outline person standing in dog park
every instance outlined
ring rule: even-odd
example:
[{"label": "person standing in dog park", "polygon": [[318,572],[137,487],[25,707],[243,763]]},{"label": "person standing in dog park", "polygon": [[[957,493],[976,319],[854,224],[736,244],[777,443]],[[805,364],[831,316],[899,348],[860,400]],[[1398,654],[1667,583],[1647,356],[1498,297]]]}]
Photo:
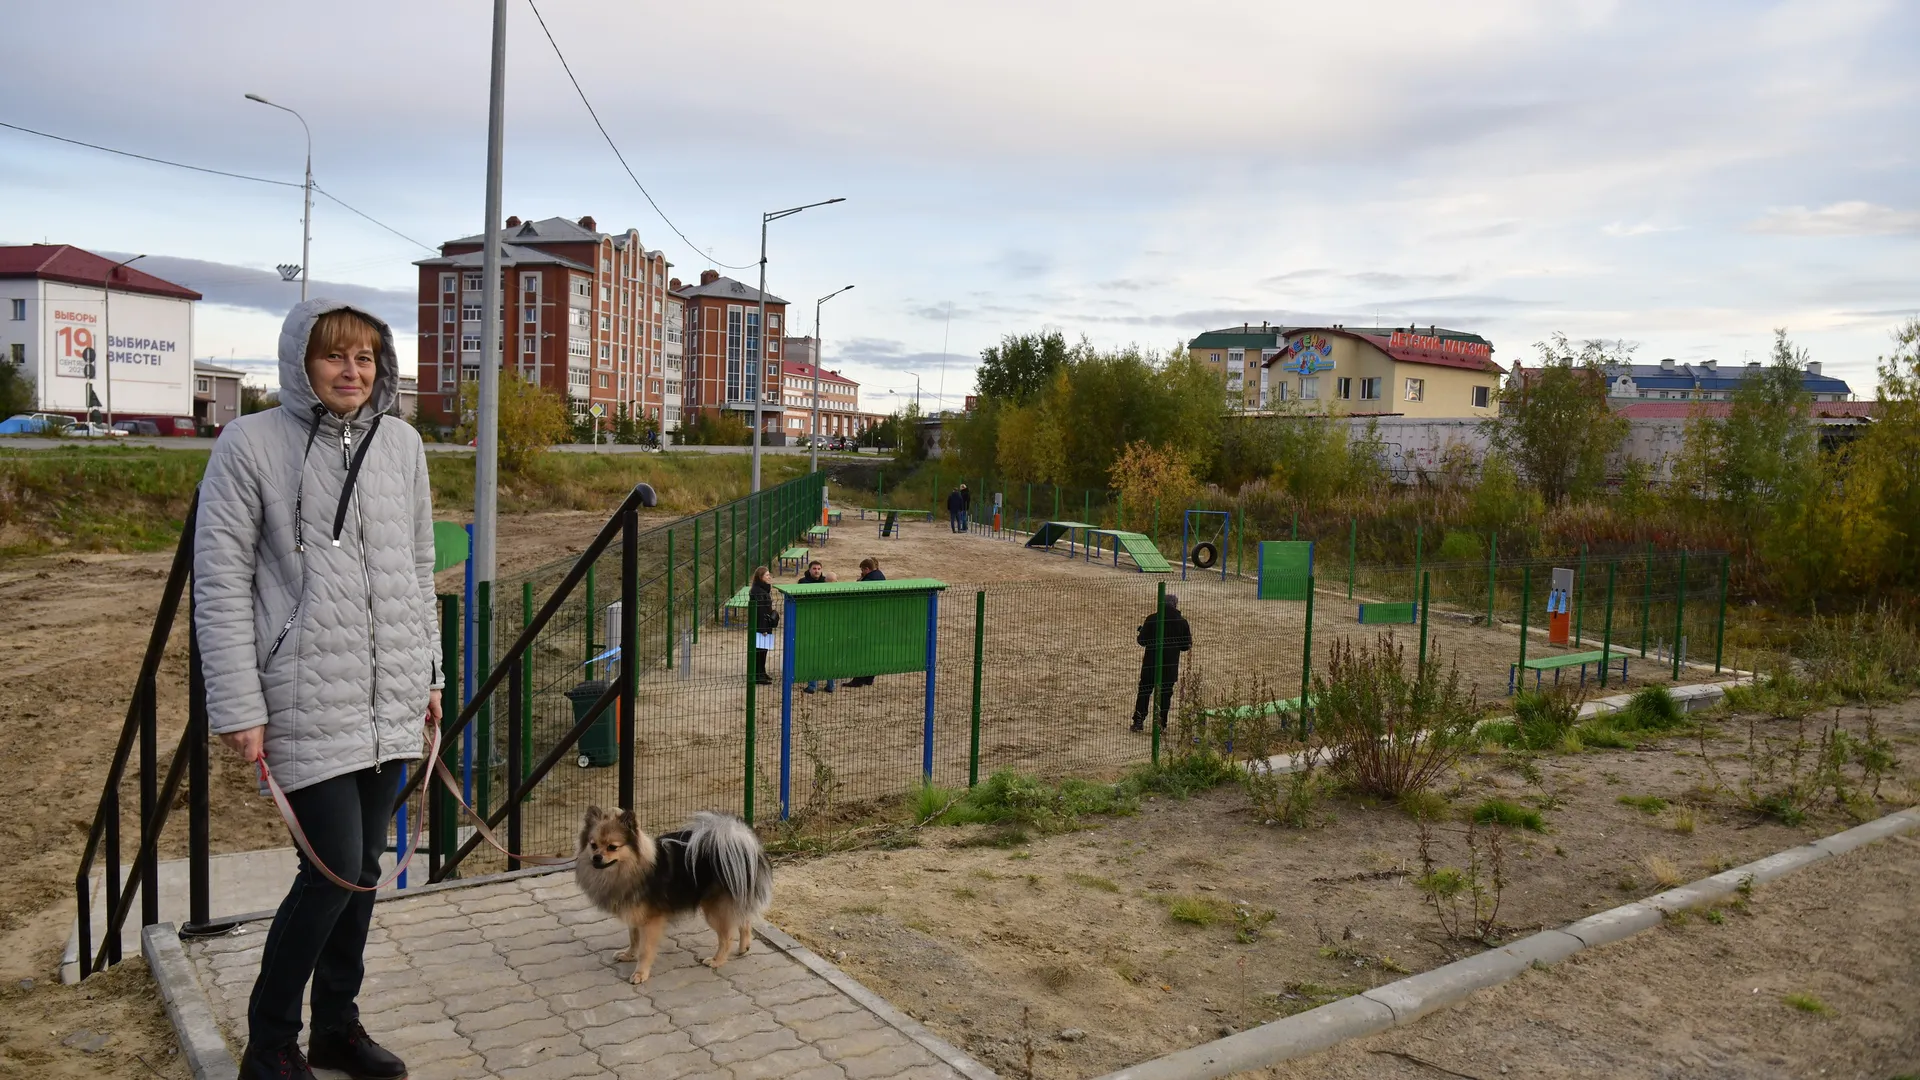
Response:
[{"label": "person standing in dog park", "polygon": [[[442,677],[433,581],[434,550],[428,469],[420,437],[406,422],[384,415],[398,398],[398,363],[392,332],[383,321],[336,301],[315,298],[297,305],[284,322],[279,345],[280,407],[234,420],[221,432],[201,484],[194,552],[193,607],[211,731],[279,788],[300,853],[298,871],[270,926],[248,1008],[248,1042],[238,1071],[242,1080],[308,1080],[310,1063],[361,1078],[404,1078],[406,1064],[367,1036],[356,1002],[364,974],[363,953],[403,765],[424,755],[428,723],[440,723]],[[307,1056],[301,1054],[302,1000],[310,980],[312,1029]]]},{"label": "person standing in dog park", "polygon": [[1164,729],[1174,687],[1179,675],[1180,655],[1192,647],[1191,629],[1178,608],[1178,596],[1168,592],[1164,598],[1164,610],[1157,610],[1145,619],[1137,631],[1136,641],[1144,649],[1136,698],[1132,715],[1131,731],[1143,731],[1150,700],[1155,697],[1155,653],[1160,652],[1159,683],[1155,714],[1155,725]]},{"label": "person standing in dog park", "polygon": [[957,487],[950,491],[945,504],[949,514],[950,532],[958,533],[962,531],[962,522],[964,518],[964,498],[962,490]]},{"label": "person standing in dog park", "polygon": [[768,655],[774,646],[775,632],[779,624],[779,617],[772,599],[772,575],[769,567],[761,566],[754,569],[749,592],[749,598],[753,629],[755,634],[755,679],[761,685],[770,685],[774,682],[767,670]]}]

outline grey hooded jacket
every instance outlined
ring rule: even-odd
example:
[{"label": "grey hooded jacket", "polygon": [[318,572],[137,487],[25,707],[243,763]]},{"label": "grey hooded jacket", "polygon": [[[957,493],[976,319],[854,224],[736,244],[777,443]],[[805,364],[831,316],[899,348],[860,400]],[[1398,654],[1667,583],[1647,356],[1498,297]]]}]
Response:
[{"label": "grey hooded jacket", "polygon": [[[309,335],[320,315],[350,305],[317,297],[297,305],[285,321],[279,343],[280,407],[236,419],[222,430],[201,485],[194,555],[194,610],[212,732],[226,734],[264,725],[266,760],[284,789],[293,790],[385,762],[422,756],[428,692],[443,685],[433,582],[434,551],[427,461],[419,434],[397,416],[381,417],[398,397],[397,357],[390,327],[369,315],[382,331],[374,388],[370,401],[344,422],[319,405],[304,365]],[[363,456],[344,502],[354,455]]]}]

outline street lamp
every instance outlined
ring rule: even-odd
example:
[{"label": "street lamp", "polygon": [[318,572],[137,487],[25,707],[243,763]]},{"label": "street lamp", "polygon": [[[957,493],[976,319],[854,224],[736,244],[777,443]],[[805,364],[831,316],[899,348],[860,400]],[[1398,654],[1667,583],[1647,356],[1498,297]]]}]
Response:
[{"label": "street lamp", "polygon": [[112,277],[123,268],[148,256],[141,254],[132,257],[112,267],[103,279],[103,308],[101,344],[104,348],[95,355],[104,363],[100,370],[104,371],[106,427],[111,431],[113,424],[113,412],[111,382],[110,306],[111,291],[110,286]]},{"label": "street lamp", "polygon": [[751,457],[751,491],[758,492],[761,488],[761,446],[763,438],[762,423],[763,404],[765,399],[764,362],[768,332],[766,314],[767,227],[769,223],[788,217],[808,209],[846,201],[842,196],[775,212],[762,212],[761,252],[759,262],[759,291],[758,310],[760,346],[752,360],[754,367],[745,385],[753,391],[753,431]]},{"label": "street lamp", "polygon": [[272,102],[257,94],[246,93],[246,99],[292,114],[300,121],[307,137],[307,149],[303,190],[303,237],[301,267],[301,301],[305,301],[308,296],[309,259],[311,221],[311,198],[313,184],[311,166],[311,133],[303,117],[295,110]]},{"label": "street lamp", "polygon": [[810,447],[810,472],[818,471],[819,414],[819,378],[822,352],[820,330],[821,306],[828,300],[855,287],[850,284],[817,299],[813,355],[812,411]]}]

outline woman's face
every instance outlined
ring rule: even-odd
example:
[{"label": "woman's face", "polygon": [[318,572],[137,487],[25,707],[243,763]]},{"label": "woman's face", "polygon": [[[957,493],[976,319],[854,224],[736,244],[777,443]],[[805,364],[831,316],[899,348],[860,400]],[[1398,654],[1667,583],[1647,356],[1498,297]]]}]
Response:
[{"label": "woman's face", "polygon": [[309,379],[321,404],[331,413],[344,416],[365,405],[371,396],[377,371],[377,363],[373,342],[362,342],[317,351],[306,363]]}]

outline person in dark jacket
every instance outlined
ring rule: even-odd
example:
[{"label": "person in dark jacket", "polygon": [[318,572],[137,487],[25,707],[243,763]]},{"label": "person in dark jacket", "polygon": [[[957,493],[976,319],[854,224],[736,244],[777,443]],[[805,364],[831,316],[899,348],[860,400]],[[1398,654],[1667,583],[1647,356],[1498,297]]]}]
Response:
[{"label": "person in dark jacket", "polygon": [[951,490],[946,501],[946,505],[949,515],[950,532],[961,532],[961,522],[963,514],[963,497],[960,488]]},{"label": "person in dark jacket", "polygon": [[959,486],[960,501],[959,531],[963,533],[968,532],[970,527],[971,495],[969,487],[964,483]]},{"label": "person in dark jacket", "polygon": [[1164,617],[1160,610],[1150,614],[1139,627],[1135,638],[1144,651],[1130,730],[1142,731],[1155,686],[1155,648],[1161,649],[1159,689],[1155,719],[1156,726],[1164,729],[1174,687],[1179,675],[1180,654],[1190,650],[1192,645],[1191,631],[1188,623],[1178,609],[1178,596],[1168,593],[1165,597]]},{"label": "person in dark jacket", "polygon": [[[798,579],[799,584],[818,583],[826,583],[833,579],[826,573],[820,561],[814,560],[809,563],[806,570]],[[804,693],[811,694],[816,693],[817,685],[816,681],[809,681],[804,688]],[[826,683],[825,691],[830,694],[836,692],[836,681],[830,678]]]},{"label": "person in dark jacket", "polygon": [[762,685],[770,685],[773,681],[767,670],[768,654],[774,646],[774,632],[779,624],[779,617],[774,607],[771,571],[765,565],[755,568],[749,592],[749,599],[756,639],[756,681]]},{"label": "person in dark jacket", "polygon": [[[880,569],[877,560],[870,557],[862,560],[859,565],[862,572],[859,580],[863,582],[872,581],[883,581],[887,579]],[[870,686],[874,684],[874,676],[860,676],[848,680],[845,685],[849,688],[859,686]]]}]

